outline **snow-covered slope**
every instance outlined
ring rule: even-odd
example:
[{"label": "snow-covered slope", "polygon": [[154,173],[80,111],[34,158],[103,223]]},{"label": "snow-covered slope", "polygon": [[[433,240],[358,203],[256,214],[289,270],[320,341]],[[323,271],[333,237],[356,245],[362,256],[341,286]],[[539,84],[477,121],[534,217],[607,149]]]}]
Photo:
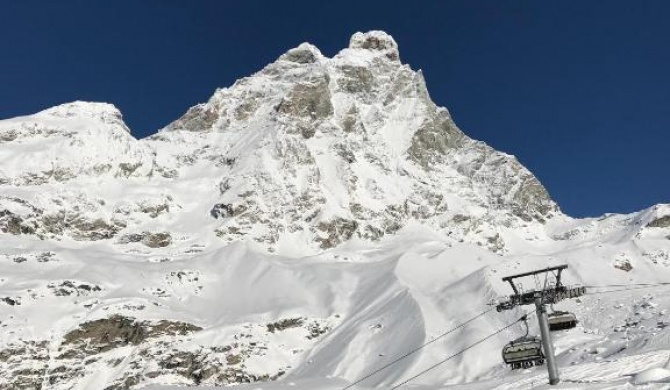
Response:
[{"label": "snow-covered slope", "polygon": [[[624,285],[670,281],[670,205],[658,205],[638,213],[579,220],[562,214],[539,181],[517,160],[461,133],[447,110],[432,103],[421,73],[402,63],[395,40],[381,31],[354,34],[348,47],[330,59],[306,42],[289,51],[259,72],[221,90],[154,135],[141,141],[132,137],[118,110],[109,104],[73,102],[27,116],[0,121],[0,376],[0,389],[124,389],[152,385],[220,385],[281,379],[308,388],[340,388],[481,312],[510,292],[499,278],[506,275],[556,264],[569,264],[568,282],[589,285]],[[627,386],[635,373],[662,365],[670,354],[667,309],[670,298],[662,286],[646,289],[590,295],[561,305],[578,313],[581,327],[559,334],[555,343],[564,377],[583,386],[598,373],[605,386]],[[545,381],[542,368],[510,373],[500,360],[499,349],[522,332],[519,324],[413,381],[429,388],[475,382],[472,388],[529,388]],[[507,325],[522,313],[492,311],[360,384],[389,387]],[[659,370],[638,375],[637,382],[659,374]]]}]

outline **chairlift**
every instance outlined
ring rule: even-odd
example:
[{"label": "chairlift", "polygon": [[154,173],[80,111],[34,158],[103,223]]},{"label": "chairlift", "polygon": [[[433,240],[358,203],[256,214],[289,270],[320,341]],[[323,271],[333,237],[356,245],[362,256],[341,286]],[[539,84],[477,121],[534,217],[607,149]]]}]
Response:
[{"label": "chairlift", "polygon": [[578,322],[576,315],[573,313],[565,311],[554,311],[548,315],[548,322],[550,331],[556,331],[575,328]]},{"label": "chairlift", "polygon": [[545,357],[542,348],[542,343],[540,338],[535,336],[528,336],[529,330],[526,317],[524,317],[523,321],[526,328],[526,334],[510,342],[503,348],[502,353],[503,361],[514,369],[528,368],[536,365],[540,365],[544,364]]},{"label": "chairlift", "polygon": [[544,364],[545,357],[543,353],[541,339],[535,336],[523,336],[507,344],[502,351],[502,356],[505,363],[511,366],[512,369],[528,368],[536,365],[540,365]]}]

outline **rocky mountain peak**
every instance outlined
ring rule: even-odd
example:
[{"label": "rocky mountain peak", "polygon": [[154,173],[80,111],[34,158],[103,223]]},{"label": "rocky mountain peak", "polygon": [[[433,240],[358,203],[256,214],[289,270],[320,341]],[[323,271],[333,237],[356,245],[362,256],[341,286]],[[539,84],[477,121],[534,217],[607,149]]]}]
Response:
[{"label": "rocky mountain peak", "polygon": [[300,64],[311,63],[317,62],[318,60],[323,58],[323,56],[319,49],[315,46],[307,42],[301,44],[297,47],[291,49],[281,56],[280,55],[279,60],[287,61],[296,63]]},{"label": "rocky mountain peak", "polygon": [[[335,246],[353,237],[376,240],[401,228],[410,220],[418,220],[480,241],[482,218],[491,226],[490,240],[498,248],[504,246],[496,236],[496,226],[543,222],[557,213],[558,209],[541,183],[512,156],[496,151],[484,143],[470,139],[456,125],[447,109],[437,106],[430,97],[422,73],[400,63],[396,41],[389,35],[380,31],[353,34],[349,45],[332,58],[324,57],[314,45],[304,43],[286,53],[254,75],[239,80],[229,87],[220,89],[205,103],[197,105],[154,138],[171,143],[190,140],[194,148],[186,154],[202,159],[235,161],[222,176],[216,210],[218,235],[230,241],[249,235],[275,249],[289,230],[324,249]],[[210,134],[225,137],[226,145],[203,144]],[[167,144],[158,144],[155,150],[168,149]],[[284,220],[276,220],[275,215],[284,215]],[[462,218],[475,213],[477,218]],[[172,159],[182,159],[181,152]]]},{"label": "rocky mountain peak", "polygon": [[[226,241],[255,240],[271,250],[298,244],[318,250],[331,248],[353,238],[374,241],[399,230],[412,221],[418,221],[442,232],[504,250],[504,240],[497,235],[500,228],[542,222],[556,214],[559,210],[539,181],[514,158],[466,136],[456,125],[447,109],[437,106],[430,97],[422,73],[400,63],[397,44],[391,36],[380,31],[353,34],[349,46],[330,59],[309,43],[302,43],[256,73],[214,93],[208,101],[190,108],[185,114],[153,137],[139,141],[129,135],[117,108],[103,103],[72,102],[26,118],[43,120],[36,126],[21,124],[22,134],[41,134],[49,137],[42,147],[12,154],[4,160],[13,168],[0,173],[0,180],[16,185],[36,185],[90,178],[113,180],[137,179],[136,185],[151,187],[151,181],[163,181],[164,195],[147,194],[148,203],[160,205],[161,210],[181,210],[164,200],[183,183],[197,182],[189,196],[205,199],[195,229],[207,229]],[[99,214],[120,223],[112,231],[124,236],[123,242],[140,242],[155,229],[131,216],[135,206],[120,206],[108,199],[109,206],[91,208],[99,210],[87,217],[94,222]],[[35,131],[56,126],[57,133]],[[15,129],[17,123],[10,121],[0,126]],[[23,163],[26,153],[31,153],[30,164]],[[45,210],[47,206],[35,204],[36,209]],[[92,198],[104,199],[102,192]]]},{"label": "rocky mountain peak", "polygon": [[383,53],[388,58],[395,61],[399,61],[399,56],[398,47],[393,37],[385,32],[373,30],[365,33],[359,32],[353,34],[350,40],[349,47],[351,49],[364,49],[372,51],[377,51]]}]

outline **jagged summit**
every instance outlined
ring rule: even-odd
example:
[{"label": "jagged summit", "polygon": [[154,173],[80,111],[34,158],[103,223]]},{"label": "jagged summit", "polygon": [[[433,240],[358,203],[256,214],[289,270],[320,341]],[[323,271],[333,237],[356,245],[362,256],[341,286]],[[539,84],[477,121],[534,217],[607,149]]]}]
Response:
[{"label": "jagged summit", "polygon": [[[411,69],[400,64],[397,45],[391,36],[381,31],[372,31],[367,33],[356,33],[351,38],[349,47],[344,49],[333,58],[324,57],[319,49],[310,43],[303,43],[280,56],[277,61],[267,66],[255,75],[239,80],[231,87],[217,90],[208,102],[194,106],[182,117],[167,126],[164,130],[209,131],[220,131],[263,114],[256,110],[261,106],[275,107],[274,111],[264,113],[271,116],[291,111],[301,117],[312,116],[322,118],[338,114],[333,106],[332,94],[340,91],[346,93],[374,93],[375,82],[383,83],[384,79],[395,78],[398,71]],[[393,98],[390,94],[400,92],[379,89],[385,96],[371,96],[368,100],[388,100]],[[306,93],[314,100],[291,103],[290,100]],[[389,59],[393,61],[379,61],[379,59]],[[300,84],[292,90],[292,84]],[[331,86],[331,79],[336,85]]]},{"label": "jagged summit", "polygon": [[323,58],[323,56],[319,49],[315,46],[306,42],[299,45],[298,47],[291,49],[278,58],[282,60],[302,64],[313,63]]},{"label": "jagged summit", "polygon": [[[324,57],[316,47],[305,43],[291,50],[252,76],[239,80],[230,87],[217,90],[208,102],[195,106],[161,132],[155,139],[168,141],[189,138],[188,133],[221,133],[229,143],[219,152],[236,160],[236,165],[256,173],[241,181],[233,176],[222,180],[225,184],[219,200],[233,211],[217,231],[227,237],[230,231],[248,233],[253,222],[246,221],[245,214],[270,215],[277,212],[291,216],[290,222],[262,227],[269,242],[278,242],[285,229],[310,232],[325,247],[334,246],[354,236],[375,240],[400,228],[410,219],[430,220],[438,226],[450,226],[461,232],[470,230],[470,223],[451,224],[450,219],[474,213],[495,225],[512,225],[551,218],[559,210],[538,180],[513,157],[496,151],[483,143],[470,139],[455,125],[447,109],[438,106],[431,100],[423,75],[400,62],[396,43],[390,35],[379,31],[353,34],[349,46],[332,58]],[[272,194],[281,201],[257,200]],[[311,199],[295,206],[295,198]],[[304,214],[314,215],[305,223]],[[490,238],[499,246],[501,240]]]},{"label": "jagged summit", "polygon": [[[389,59],[395,61],[400,61],[397,43],[395,41],[392,36],[382,31],[370,31],[365,33],[357,32],[351,36],[348,48],[343,50],[341,53],[348,50],[355,51],[364,51],[383,55]],[[310,43],[305,42],[295,48],[291,49],[278,58],[281,60],[303,64],[313,63],[325,58],[317,47]]]},{"label": "jagged summit", "polygon": [[349,49],[363,49],[382,52],[389,59],[396,61],[400,61],[398,46],[392,36],[382,31],[370,31],[366,33],[357,32],[350,38]]}]

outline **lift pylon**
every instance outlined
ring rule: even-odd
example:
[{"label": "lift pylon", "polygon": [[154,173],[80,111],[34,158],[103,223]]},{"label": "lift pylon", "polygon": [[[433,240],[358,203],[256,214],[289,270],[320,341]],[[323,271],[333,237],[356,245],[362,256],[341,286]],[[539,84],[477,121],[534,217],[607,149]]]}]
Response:
[{"label": "lift pylon", "polygon": [[[514,293],[509,296],[507,300],[499,303],[496,308],[498,312],[506,310],[510,310],[518,306],[535,304],[538,319],[544,353],[547,363],[549,378],[549,384],[554,385],[558,384],[560,380],[558,371],[555,360],[553,345],[551,338],[546,307],[546,304],[552,304],[565,299],[575,298],[582,295],[586,292],[584,287],[576,287],[570,288],[563,285],[561,278],[562,272],[569,267],[566,265],[551,267],[539,270],[503,277],[502,280],[510,284]],[[520,283],[515,283],[516,279],[532,276],[535,277],[541,274],[545,274],[544,285],[541,289],[523,291],[520,287]],[[549,283],[549,275],[554,275],[554,281]]]}]

